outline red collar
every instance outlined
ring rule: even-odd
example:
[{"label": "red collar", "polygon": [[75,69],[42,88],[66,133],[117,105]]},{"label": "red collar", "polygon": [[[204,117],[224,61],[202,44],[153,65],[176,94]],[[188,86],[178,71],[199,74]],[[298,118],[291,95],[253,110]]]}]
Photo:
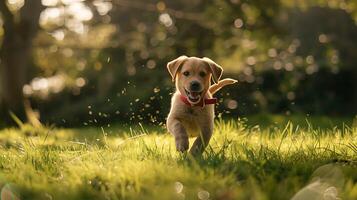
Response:
[{"label": "red collar", "polygon": [[181,101],[185,103],[186,105],[191,106],[198,106],[203,107],[208,104],[216,104],[217,102],[217,98],[206,98],[203,100],[202,98],[199,103],[192,105],[188,100],[186,96],[182,95],[180,95],[180,97]]}]

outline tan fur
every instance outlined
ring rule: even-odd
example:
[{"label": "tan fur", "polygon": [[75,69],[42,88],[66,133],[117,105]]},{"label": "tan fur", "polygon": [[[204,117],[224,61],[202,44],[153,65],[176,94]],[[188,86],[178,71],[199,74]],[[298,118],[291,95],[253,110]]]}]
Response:
[{"label": "tan fur", "polygon": [[[198,81],[203,87],[200,99],[208,98],[212,98],[212,95],[225,86],[236,83],[237,81],[233,79],[226,79],[219,81],[222,74],[223,70],[220,66],[208,58],[203,58],[180,56],[180,57],[168,63],[167,67],[173,80],[175,80],[176,90],[172,97],[170,113],[167,118],[167,127],[170,133],[175,137],[176,149],[181,152],[186,152],[189,148],[189,137],[197,137],[190,150],[190,153],[194,155],[201,154],[208,144],[213,132],[214,116],[214,105],[210,104],[203,107],[197,106],[189,106],[182,102],[180,98],[181,94],[185,95],[185,89],[188,90],[190,82],[194,81]],[[183,72],[189,72],[190,76],[185,76]],[[211,85],[211,77],[216,84]],[[207,75],[202,76],[202,72]]]}]

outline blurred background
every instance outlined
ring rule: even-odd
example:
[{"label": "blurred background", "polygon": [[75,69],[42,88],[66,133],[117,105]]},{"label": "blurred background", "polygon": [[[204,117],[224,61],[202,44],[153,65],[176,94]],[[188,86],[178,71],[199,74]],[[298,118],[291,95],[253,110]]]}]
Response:
[{"label": "blurred background", "polygon": [[166,63],[181,55],[209,57],[225,68],[224,77],[231,77],[240,80],[237,85],[224,88],[219,94],[218,114],[227,117],[245,116],[263,113],[273,113],[289,115],[355,116],[357,109],[357,1],[339,0],[269,0],[167,0],[163,1],[141,0],[0,0],[0,125],[5,126],[13,122],[9,110],[20,119],[36,124],[38,118],[42,123],[60,126],[86,126],[122,122],[128,123],[143,122],[150,124],[162,124],[169,110],[170,96],[174,89],[166,68]]}]

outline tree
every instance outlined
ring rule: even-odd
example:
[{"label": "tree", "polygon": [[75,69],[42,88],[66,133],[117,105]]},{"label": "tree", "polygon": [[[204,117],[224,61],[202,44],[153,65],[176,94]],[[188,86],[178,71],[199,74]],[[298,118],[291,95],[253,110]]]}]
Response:
[{"label": "tree", "polygon": [[3,115],[8,116],[9,109],[19,116],[24,116],[24,99],[22,91],[22,88],[26,81],[26,74],[31,58],[32,42],[39,28],[39,18],[43,7],[40,0],[29,0],[25,1],[17,16],[12,13],[7,4],[6,1],[2,0],[0,3],[0,10],[3,22],[3,27],[4,33],[0,51],[1,67],[0,79],[1,85],[0,107]]}]

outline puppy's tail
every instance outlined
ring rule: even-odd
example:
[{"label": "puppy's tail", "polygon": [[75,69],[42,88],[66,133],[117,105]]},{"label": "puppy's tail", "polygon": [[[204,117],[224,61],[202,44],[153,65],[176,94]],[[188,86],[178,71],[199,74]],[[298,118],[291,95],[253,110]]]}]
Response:
[{"label": "puppy's tail", "polygon": [[217,83],[213,85],[210,86],[209,91],[212,95],[216,93],[218,91],[225,86],[233,84],[239,81],[237,81],[237,80],[229,78],[227,78],[222,80],[221,80]]}]

